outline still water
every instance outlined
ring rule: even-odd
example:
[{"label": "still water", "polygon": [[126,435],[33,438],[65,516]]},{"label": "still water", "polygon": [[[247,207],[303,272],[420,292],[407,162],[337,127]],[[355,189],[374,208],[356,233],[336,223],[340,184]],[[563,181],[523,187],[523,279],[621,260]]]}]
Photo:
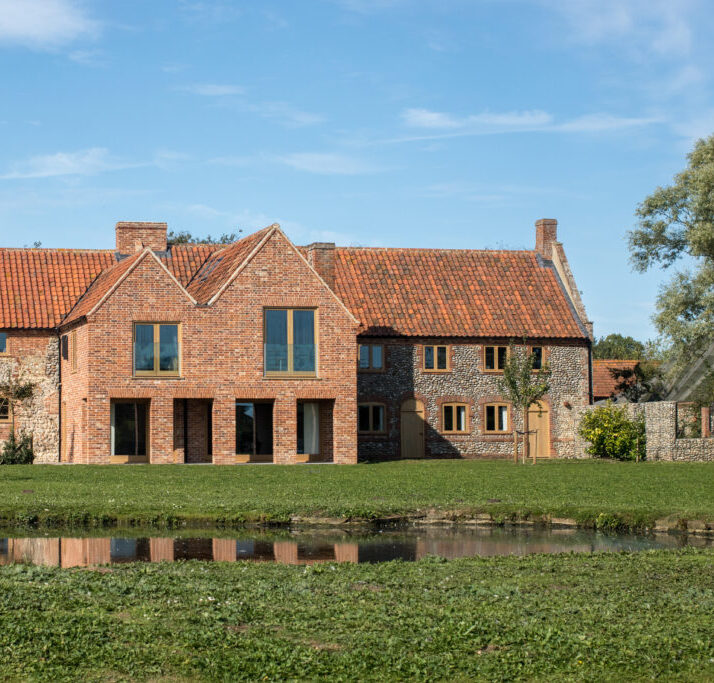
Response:
[{"label": "still water", "polygon": [[540,553],[627,551],[683,547],[687,545],[714,546],[714,539],[665,535],[611,535],[587,530],[492,528],[471,529],[440,527],[421,528],[405,527],[375,531],[308,531],[280,534],[240,530],[232,537],[196,536],[149,535],[129,536],[129,532],[113,531],[117,535],[109,537],[83,536],[78,532],[57,536],[26,537],[0,533],[0,565],[20,562],[63,567],[73,567],[132,562],[153,562],[186,560],[275,562],[287,564],[310,564],[324,562],[380,562],[398,559],[412,561],[428,556],[449,558]]}]

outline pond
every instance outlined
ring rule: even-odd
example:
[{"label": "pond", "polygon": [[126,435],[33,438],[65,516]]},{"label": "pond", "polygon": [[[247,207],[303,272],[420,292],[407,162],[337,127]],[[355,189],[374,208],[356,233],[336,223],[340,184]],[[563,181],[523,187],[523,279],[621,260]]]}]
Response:
[{"label": "pond", "polygon": [[652,535],[605,534],[591,530],[505,527],[483,528],[443,527],[395,527],[378,530],[317,530],[285,532],[238,530],[229,535],[224,531],[205,531],[159,532],[155,530],[113,530],[113,536],[84,535],[76,531],[66,531],[62,535],[26,536],[0,531],[0,564],[26,563],[67,567],[134,562],[151,562],[188,560],[277,562],[287,564],[310,564],[324,562],[380,562],[398,559],[412,561],[428,556],[448,558],[542,553],[632,551],[667,548],[672,549],[692,545],[700,547],[714,546],[714,539],[662,534]]}]

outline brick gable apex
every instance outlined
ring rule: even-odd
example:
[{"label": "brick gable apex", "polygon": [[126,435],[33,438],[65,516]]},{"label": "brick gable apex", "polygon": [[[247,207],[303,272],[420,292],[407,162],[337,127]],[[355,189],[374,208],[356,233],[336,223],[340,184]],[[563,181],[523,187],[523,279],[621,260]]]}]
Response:
[{"label": "brick gable apex", "polygon": [[153,267],[158,267],[190,302],[195,305],[196,301],[152,250],[147,247],[136,254],[122,260],[100,273],[59,326],[63,326],[91,315],[101,308],[112,295],[140,264],[148,258]]}]

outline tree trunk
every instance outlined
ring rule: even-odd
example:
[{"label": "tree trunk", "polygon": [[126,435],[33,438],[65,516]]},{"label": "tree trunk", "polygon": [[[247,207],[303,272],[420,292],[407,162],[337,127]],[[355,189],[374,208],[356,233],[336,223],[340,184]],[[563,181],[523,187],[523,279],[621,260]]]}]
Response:
[{"label": "tree trunk", "polygon": [[[524,462],[527,462],[530,452],[529,426],[528,407],[525,407],[523,416],[524,428]],[[535,453],[533,459],[533,464],[535,464]]]},{"label": "tree trunk", "polygon": [[514,438],[513,447],[513,455],[514,463],[518,465],[518,433],[514,425],[513,434]]}]

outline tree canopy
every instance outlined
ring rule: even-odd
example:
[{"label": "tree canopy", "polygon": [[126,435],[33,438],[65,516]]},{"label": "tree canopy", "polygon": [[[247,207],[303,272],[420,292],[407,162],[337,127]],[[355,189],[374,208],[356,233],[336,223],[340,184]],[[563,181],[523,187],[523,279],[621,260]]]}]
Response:
[{"label": "tree canopy", "polygon": [[187,231],[178,231],[180,232],[169,231],[167,235],[167,241],[168,245],[188,244],[228,244],[234,242],[240,238],[241,229],[238,233],[225,233],[215,238],[210,235],[202,238],[198,237]]},{"label": "tree canopy", "polygon": [[624,336],[617,333],[613,333],[606,336],[601,337],[594,342],[593,347],[593,357],[596,359],[641,359],[645,357],[646,348],[644,344],[630,336]]},{"label": "tree canopy", "polygon": [[672,185],[658,188],[639,205],[637,210],[638,226],[628,234],[632,263],[636,270],[643,272],[656,266],[666,269],[680,262],[683,266],[660,290],[656,304],[655,324],[668,348],[668,357],[673,374],[681,369],[714,339],[714,136],[699,140],[689,155],[687,168],[676,175]]}]

